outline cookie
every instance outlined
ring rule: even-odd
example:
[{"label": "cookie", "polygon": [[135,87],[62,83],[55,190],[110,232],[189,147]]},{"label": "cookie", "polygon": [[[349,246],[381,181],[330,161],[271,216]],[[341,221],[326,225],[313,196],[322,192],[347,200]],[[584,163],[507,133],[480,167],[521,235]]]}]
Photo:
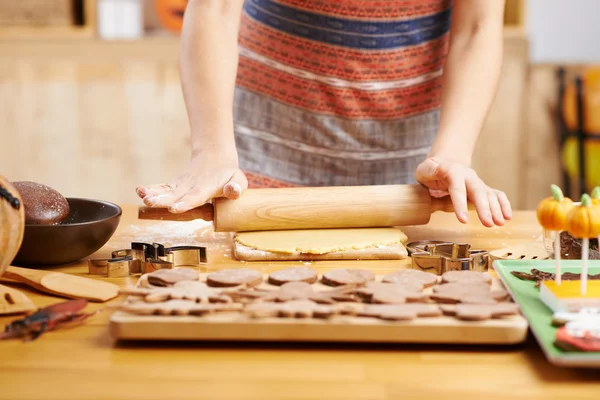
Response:
[{"label": "cookie", "polygon": [[215,312],[233,311],[237,311],[241,310],[243,306],[239,304],[230,303],[226,304],[199,304],[193,301],[185,300],[171,300],[161,303],[148,303],[142,302],[126,303],[119,306],[118,309],[122,311],[139,315],[202,315]]},{"label": "cookie", "polygon": [[259,300],[263,302],[287,302],[301,300],[310,300],[317,303],[324,304],[332,304],[338,301],[352,301],[355,299],[350,295],[354,291],[354,287],[348,287],[344,286],[334,290],[316,292],[310,283],[304,282],[289,282],[282,285],[275,291],[253,290],[241,290],[229,293],[230,296],[237,300],[250,299],[255,300]]},{"label": "cookie", "polygon": [[261,273],[255,270],[247,268],[238,268],[236,269],[226,269],[208,274],[207,279],[207,285],[215,287],[233,287],[243,285],[250,287],[258,286],[263,281],[263,277]]},{"label": "cookie", "polygon": [[225,294],[220,290],[208,287],[204,282],[195,281],[180,281],[170,287],[148,288],[121,289],[119,294],[141,297],[145,302],[152,303],[164,302],[171,300],[187,300],[200,303],[219,302],[224,303],[232,301],[230,297]]},{"label": "cookie", "polygon": [[422,285],[419,283],[412,283],[398,284],[378,282],[367,282],[364,288],[358,288],[355,293],[366,302],[385,304],[400,304],[408,302],[427,302],[428,296],[422,292]]},{"label": "cookie", "polygon": [[382,278],[382,282],[391,283],[420,283],[424,287],[430,287],[435,285],[438,281],[438,276],[434,274],[418,270],[412,269],[407,269],[405,270],[400,270],[386,275]]},{"label": "cookie", "polygon": [[515,303],[497,303],[491,305],[471,304],[444,305],[440,306],[445,315],[455,316],[458,319],[469,321],[478,321],[487,320],[493,318],[499,318],[507,316],[516,315],[520,309]]},{"label": "cookie", "polygon": [[345,313],[352,313],[355,311],[351,308],[338,305],[328,305],[318,304],[309,300],[296,300],[283,303],[255,303],[245,307],[244,312],[253,318],[266,318],[270,317],[289,318],[328,318],[334,315]]},{"label": "cookie", "polygon": [[317,271],[309,268],[303,267],[293,267],[286,269],[272,272],[269,276],[268,281],[270,284],[279,286],[289,282],[306,282],[310,284],[315,283],[318,279],[318,275]]},{"label": "cookie", "polygon": [[465,270],[463,271],[451,271],[447,272],[442,275],[442,283],[482,283],[491,284],[492,280],[491,276],[487,272],[471,271]]},{"label": "cookie", "polygon": [[430,298],[439,303],[447,303],[451,304],[460,303],[487,304],[492,304],[509,299],[509,295],[504,289],[492,291],[490,285],[482,282],[478,283],[450,283],[437,286],[433,288],[433,293]]},{"label": "cookie", "polygon": [[322,283],[331,286],[354,285],[362,285],[375,279],[374,273],[370,271],[362,269],[336,269],[324,273],[322,279]]},{"label": "cookie", "polygon": [[199,281],[199,275],[197,271],[193,269],[187,268],[176,268],[174,269],[160,269],[147,274],[147,280],[151,285],[158,286],[170,286],[178,282],[183,281]]},{"label": "cookie", "polygon": [[68,201],[57,191],[47,186],[38,183],[25,181],[19,181],[11,183],[21,196],[25,213],[25,224],[48,225],[58,224],[63,221],[68,217],[70,210]]},{"label": "cookie", "polygon": [[430,304],[422,304],[416,303],[414,304],[385,304],[369,305],[365,306],[364,310],[358,312],[357,316],[366,317],[373,317],[385,320],[398,321],[406,321],[415,319],[419,317],[437,317],[443,315],[438,305]]}]

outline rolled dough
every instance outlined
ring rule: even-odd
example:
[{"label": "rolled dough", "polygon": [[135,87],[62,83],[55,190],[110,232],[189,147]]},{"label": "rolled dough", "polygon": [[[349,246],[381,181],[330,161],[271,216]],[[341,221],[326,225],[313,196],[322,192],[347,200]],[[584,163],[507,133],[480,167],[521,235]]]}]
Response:
[{"label": "rolled dough", "polygon": [[359,228],[357,229],[323,229],[245,232],[237,233],[235,237],[236,243],[243,245],[252,249],[269,252],[288,254],[300,253],[309,254],[323,254],[356,250],[362,250],[370,248],[375,249],[382,247],[398,246],[406,243],[408,237],[398,228]]}]

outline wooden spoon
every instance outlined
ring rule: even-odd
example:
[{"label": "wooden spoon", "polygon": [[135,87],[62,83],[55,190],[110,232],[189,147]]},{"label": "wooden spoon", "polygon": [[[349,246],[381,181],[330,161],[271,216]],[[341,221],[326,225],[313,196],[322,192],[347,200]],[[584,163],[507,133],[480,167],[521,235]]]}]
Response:
[{"label": "wooden spoon", "polygon": [[23,293],[15,289],[0,284],[0,315],[15,314],[33,311],[37,309],[33,302]]},{"label": "wooden spoon", "polygon": [[119,287],[111,283],[88,278],[57,272],[38,270],[9,266],[4,273],[3,277],[26,284],[40,291],[62,297],[77,299],[85,299],[95,302],[104,302],[109,300],[118,296],[119,292]]}]

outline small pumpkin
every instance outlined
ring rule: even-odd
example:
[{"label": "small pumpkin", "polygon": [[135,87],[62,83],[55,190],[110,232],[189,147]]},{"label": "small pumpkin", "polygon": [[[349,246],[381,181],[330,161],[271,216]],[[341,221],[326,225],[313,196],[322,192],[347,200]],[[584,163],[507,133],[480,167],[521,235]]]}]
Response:
[{"label": "small pumpkin", "polygon": [[544,199],[538,205],[536,212],[538,221],[545,229],[553,231],[560,231],[565,229],[567,216],[573,207],[573,203],[572,200],[564,196],[562,190],[555,184],[551,185],[552,196]]},{"label": "small pumpkin", "polygon": [[568,215],[566,228],[574,237],[582,239],[587,238],[594,238],[600,235],[600,207],[593,207],[591,199],[588,194],[584,194],[581,199],[581,205],[573,208]]},{"label": "small pumpkin", "polygon": [[24,209],[21,197],[15,188],[10,183],[7,179],[0,175],[0,277],[6,268],[13,260],[20,248],[23,238],[25,226],[25,220]]}]

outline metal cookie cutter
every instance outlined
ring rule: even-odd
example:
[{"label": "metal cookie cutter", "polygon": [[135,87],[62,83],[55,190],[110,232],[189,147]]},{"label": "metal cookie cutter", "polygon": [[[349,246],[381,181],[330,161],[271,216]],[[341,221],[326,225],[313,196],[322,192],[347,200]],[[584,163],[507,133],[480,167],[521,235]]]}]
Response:
[{"label": "metal cookie cutter", "polygon": [[471,246],[467,244],[439,241],[426,241],[409,242],[406,247],[412,259],[412,268],[440,275],[448,271],[467,270],[484,272],[488,270],[490,257],[488,251],[484,250],[471,250]]},{"label": "metal cookie cutter", "polygon": [[102,259],[88,260],[88,264],[89,274],[113,278],[118,277],[125,277],[136,274],[150,273],[159,269],[170,269],[181,266],[195,266],[207,263],[207,258],[206,247],[192,246],[176,246],[167,248],[163,245],[158,243],[151,243],[133,242],[130,249],[117,250],[112,252],[110,259]]}]

